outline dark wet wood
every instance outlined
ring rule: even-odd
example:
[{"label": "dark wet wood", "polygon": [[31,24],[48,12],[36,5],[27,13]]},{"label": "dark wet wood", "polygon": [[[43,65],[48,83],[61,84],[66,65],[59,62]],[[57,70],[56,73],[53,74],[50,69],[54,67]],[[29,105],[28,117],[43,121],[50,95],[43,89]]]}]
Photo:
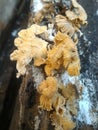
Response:
[{"label": "dark wet wood", "polygon": [[[1,32],[0,37],[0,129],[3,130],[8,130],[11,123],[12,116],[14,115],[14,109],[16,101],[16,99],[20,85],[21,79],[16,79],[16,72],[15,63],[12,63],[10,60],[10,54],[12,51],[14,47],[14,46],[13,42],[15,37],[13,35],[12,37],[12,32],[16,29],[22,28],[23,26],[26,27],[27,19],[26,21],[27,13],[27,6],[25,2],[27,2],[24,0],[22,1],[20,1],[18,5],[15,6],[15,11],[13,15],[12,15],[10,20],[6,25],[5,29]],[[25,20],[26,22],[23,21]],[[24,14],[24,18],[23,16]]]}]

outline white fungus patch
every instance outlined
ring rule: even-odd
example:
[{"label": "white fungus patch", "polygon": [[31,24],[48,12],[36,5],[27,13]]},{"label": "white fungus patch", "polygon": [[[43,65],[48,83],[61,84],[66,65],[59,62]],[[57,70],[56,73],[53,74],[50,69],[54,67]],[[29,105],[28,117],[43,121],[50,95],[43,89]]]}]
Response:
[{"label": "white fungus patch", "polygon": [[97,124],[96,123],[98,120],[98,113],[93,110],[94,106],[93,105],[93,101],[92,103],[91,99],[95,93],[96,92],[94,88],[94,86],[91,79],[90,79],[85,76],[81,79],[81,76],[80,79],[83,85],[83,92],[81,98],[79,102],[79,109],[78,120],[85,123],[85,124],[92,125],[95,127]]},{"label": "white fungus patch", "polygon": [[61,75],[61,79],[64,85],[67,85],[69,83],[75,84],[78,79],[78,76],[71,76],[67,73],[69,72],[65,72]]},{"label": "white fungus patch", "polygon": [[96,15],[98,16],[98,8],[96,11]]},{"label": "white fungus patch", "polygon": [[18,33],[19,30],[15,30],[13,31],[12,31],[11,35],[14,37],[16,37]]},{"label": "white fungus patch", "polygon": [[79,102],[79,113],[78,120],[82,122],[86,122],[84,123],[91,125],[92,123],[90,114],[91,112],[90,113],[91,107],[91,105],[89,97],[88,91],[86,87],[84,87],[83,94],[81,100]]},{"label": "white fungus patch", "polygon": [[[93,86],[94,86],[91,79],[90,79],[85,76],[81,78],[81,74],[80,76],[72,76],[74,77],[69,76],[67,72],[66,72],[61,75],[61,79],[64,85],[66,86],[66,84],[71,83],[75,85],[76,85],[78,92],[80,93],[81,86],[83,90],[82,89],[82,94],[80,94],[80,98],[78,102],[79,103],[79,107],[78,118],[77,116],[78,121],[83,122],[88,125],[93,125],[94,127],[98,124],[95,123],[98,122],[98,113],[94,111],[93,112],[93,107],[94,107],[92,102],[90,98],[93,97],[93,96],[95,93],[96,92]],[[97,112],[98,107],[97,109],[98,106],[95,108]]]},{"label": "white fungus patch", "polygon": [[32,11],[36,12],[40,11],[43,7],[43,2],[42,4],[41,0],[33,0],[33,4],[34,10]]},{"label": "white fungus patch", "polygon": [[34,130],[38,130],[40,124],[40,120],[38,116],[35,116],[35,126]]},{"label": "white fungus patch", "polygon": [[44,75],[41,69],[42,68],[40,68],[33,66],[32,67],[32,74],[34,74],[34,76],[32,75],[34,81],[34,85],[37,87],[38,87],[40,83],[44,80]]},{"label": "white fungus patch", "polygon": [[48,24],[48,29],[49,27],[48,31],[49,39],[50,41],[54,41],[54,36],[52,35],[53,31],[53,24]]}]

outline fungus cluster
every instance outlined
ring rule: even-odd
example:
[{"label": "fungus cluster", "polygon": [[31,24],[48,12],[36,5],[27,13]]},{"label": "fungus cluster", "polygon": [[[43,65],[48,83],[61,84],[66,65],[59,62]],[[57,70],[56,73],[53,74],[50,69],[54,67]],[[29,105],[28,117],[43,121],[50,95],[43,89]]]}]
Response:
[{"label": "fungus cluster", "polygon": [[73,25],[65,16],[61,15],[57,15],[55,19],[55,23],[58,31],[63,32],[61,33],[67,34],[72,37],[74,35],[75,31],[75,29]]},{"label": "fungus cluster", "polygon": [[64,34],[60,32],[58,32],[57,35],[56,34],[54,41],[55,39],[55,43],[52,49],[47,52],[47,57],[46,62],[45,71],[48,76],[53,75],[53,70],[58,70],[63,67],[64,67],[64,69],[68,71],[69,75],[73,76],[75,75],[79,75],[80,69],[80,62],[76,46],[70,37],[66,34]]},{"label": "fungus cluster", "polygon": [[74,21],[72,22],[78,26],[76,27],[81,27],[81,24],[86,24],[87,23],[86,19],[87,21],[87,15],[84,9],[76,0],[72,0],[72,9],[66,11],[66,16],[69,20]]},{"label": "fungus cluster", "polygon": [[[56,10],[53,5],[54,4],[50,2],[50,4],[45,4],[41,10],[39,12],[35,13],[34,17],[32,20],[32,26],[26,29],[21,30],[18,34],[18,38],[15,39],[14,43],[17,48],[10,56],[11,60],[16,61],[17,61],[16,67],[18,72],[17,77],[19,77],[22,75],[27,75],[28,73],[28,65],[35,66],[42,69],[43,71],[45,79],[37,86],[36,85],[37,91],[40,95],[40,105],[41,109],[49,111],[51,111],[50,118],[52,122],[52,123],[55,127],[55,130],[72,130],[75,126],[75,124],[72,118],[74,116],[72,115],[77,116],[78,107],[77,102],[77,91],[75,86],[70,83],[65,86],[63,85],[62,81],[58,82],[57,75],[59,75],[59,71],[63,72],[67,71],[70,76],[78,76],[80,73],[80,61],[78,53],[76,44],[78,41],[78,36],[77,32],[78,32],[82,24],[86,24],[87,16],[86,12],[85,11],[81,5],[75,0],[71,0],[71,7],[68,9],[63,10],[63,7],[62,10],[63,13],[57,15]],[[43,19],[46,19],[49,23],[47,27],[45,23],[45,26],[40,26],[43,25]],[[51,44],[50,41],[50,37],[52,37]]]},{"label": "fungus cluster", "polygon": [[57,79],[54,77],[47,77],[46,80],[45,80],[42,82],[41,83],[38,87],[38,91],[41,95],[40,100],[40,107],[45,110],[49,111],[53,110],[52,111],[50,115],[50,117],[52,121],[53,125],[55,125],[55,130],[70,130],[74,128],[75,127],[75,123],[72,120],[71,116],[70,115],[70,111],[75,117],[77,114],[78,105],[76,103],[77,99],[77,95],[76,88],[74,85],[70,84],[69,84],[66,86],[65,86],[58,84]]},{"label": "fungus cluster", "polygon": [[20,75],[25,75],[27,73],[27,69],[26,68],[30,63],[33,59],[34,61],[34,65],[39,66],[44,63],[47,52],[47,44],[49,44],[45,41],[37,37],[36,35],[40,34],[46,31],[47,30],[46,26],[40,26],[35,24],[30,27],[31,28],[21,30],[18,34],[18,38],[16,38],[14,42],[16,47],[18,48],[10,55],[11,60],[16,61],[17,61],[16,67],[18,71],[17,76],[18,77],[20,77]]},{"label": "fungus cluster", "polygon": [[67,116],[63,117],[59,115],[58,115],[54,112],[55,113],[51,114],[51,119],[53,123],[54,127],[55,125],[55,130],[71,130],[75,127],[75,123],[70,119],[69,119],[65,117]]}]

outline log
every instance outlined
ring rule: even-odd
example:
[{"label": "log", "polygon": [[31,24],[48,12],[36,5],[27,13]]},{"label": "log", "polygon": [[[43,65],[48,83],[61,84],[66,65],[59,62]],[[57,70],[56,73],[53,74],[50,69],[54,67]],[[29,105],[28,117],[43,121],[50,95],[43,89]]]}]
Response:
[{"label": "log", "polygon": [[[50,111],[44,110],[39,107],[40,105],[40,95],[36,89],[43,80],[46,79],[46,75],[43,71],[43,67],[35,67],[34,65],[30,65],[29,67],[28,65],[28,74],[23,78],[22,83],[20,87],[19,94],[17,98],[17,104],[16,102],[15,112],[12,121],[10,129],[11,130],[15,129],[15,130],[19,128],[19,130],[46,130],[50,129],[55,130],[57,129],[52,125],[50,117],[52,111]],[[87,28],[83,35],[81,39],[81,41],[78,45],[80,56],[81,61],[82,61],[81,65],[82,67],[81,74],[78,78],[74,77],[75,78],[70,78],[66,73],[58,72],[61,74],[58,74],[56,78],[61,82],[62,80],[64,85],[70,81],[70,82],[75,85],[77,93],[77,95],[80,95],[80,101],[78,100],[79,105],[79,109],[78,111],[79,115],[75,117],[76,123],[77,123],[75,128],[74,129],[84,130],[85,129],[93,130],[93,129],[97,130],[98,126],[97,109],[97,94],[95,87],[94,89],[94,84],[91,85],[87,84],[91,82],[90,77],[92,78],[92,82],[97,83],[95,80],[97,79],[97,74],[94,73],[93,69],[96,69],[93,66],[94,61],[89,63],[85,62],[86,58],[89,54],[88,55],[85,49],[86,48],[87,50],[89,41],[85,36],[87,36],[88,28]],[[45,0],[45,3],[43,1],[39,1],[40,3],[40,9],[38,10],[36,9],[38,4],[33,0],[34,1],[31,1],[30,9],[31,7],[31,12],[28,25],[29,27],[33,24],[36,23],[42,25],[46,25],[50,23],[52,23],[52,21],[47,21],[47,17],[45,17],[47,13],[46,14],[47,10],[40,10],[43,9],[44,4],[48,4],[46,3],[50,1]],[[66,3],[60,1],[54,1],[54,3],[53,3],[57,10],[53,13],[50,9],[50,12],[55,14],[60,12],[62,9],[62,15],[65,8],[64,4],[66,4]],[[92,69],[86,66],[90,64],[92,65]],[[61,2],[63,6],[59,5],[59,2]],[[86,6],[86,2],[82,3],[82,4]],[[69,7],[69,3],[68,3],[67,7],[68,9]],[[49,43],[52,39],[48,39]],[[82,95],[81,95],[80,91],[83,91]],[[46,42],[47,40],[46,38],[45,40],[43,36],[43,38]],[[93,78],[93,74],[95,74],[94,79]],[[83,86],[82,88],[81,86],[81,81]],[[90,111],[92,111],[91,115],[90,116]],[[91,59],[93,59],[93,56],[91,56]],[[92,95],[91,92],[95,92]],[[95,107],[92,107],[94,103]],[[17,111],[17,106],[18,108],[19,111]],[[88,2],[90,4],[90,8],[92,5]],[[18,122],[15,120],[18,119]],[[17,124],[18,125],[13,125],[13,124]],[[35,16],[39,16],[38,18]],[[44,17],[41,15],[45,15]],[[73,117],[71,113],[70,115]],[[92,0],[92,4],[93,2],[93,0]],[[93,22],[89,23],[92,24],[92,23]],[[90,33],[89,36],[91,36]],[[83,53],[81,51],[82,49]],[[65,80],[68,79],[68,81]],[[84,47],[83,45],[84,42]],[[94,119],[93,117],[94,114]]]}]

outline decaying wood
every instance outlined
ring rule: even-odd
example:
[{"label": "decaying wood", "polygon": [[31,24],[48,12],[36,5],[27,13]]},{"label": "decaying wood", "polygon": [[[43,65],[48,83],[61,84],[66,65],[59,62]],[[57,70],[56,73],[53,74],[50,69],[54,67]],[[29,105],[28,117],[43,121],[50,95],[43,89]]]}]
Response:
[{"label": "decaying wood", "polygon": [[[35,91],[37,87],[38,87],[38,82],[40,83],[38,78],[43,77],[44,80],[45,75],[41,73],[45,73],[40,71],[44,71],[43,70],[39,68],[38,70],[32,65],[34,67],[31,67],[31,74],[27,74],[24,78],[22,82],[22,84],[20,88],[19,95],[20,110],[19,111],[20,115],[19,113],[19,130],[26,129],[28,127],[32,128],[30,129],[39,130],[37,129],[43,130],[41,129],[46,130],[52,126],[48,123],[50,122],[49,112],[46,111],[46,112],[39,108],[40,104],[39,103],[39,99],[40,97],[37,91],[36,91],[35,92],[35,96],[36,95],[34,98],[33,92],[34,90],[32,91],[33,88],[30,88],[32,93],[31,95],[32,95],[32,99],[30,99],[29,95],[27,94],[29,94],[27,90],[30,86],[29,85],[29,80],[32,83],[31,87],[35,87],[35,89]],[[43,22],[44,17],[45,18],[50,21],[51,17],[53,17],[54,10],[52,13],[51,11],[55,9],[51,5],[53,4],[50,4],[50,7],[47,3],[45,3],[44,8],[40,11],[34,14],[33,15],[33,19],[31,16],[32,22],[30,20],[29,25],[30,27],[30,24],[35,23],[40,24],[38,23]],[[27,106],[27,105],[29,101],[29,100],[33,100],[35,105],[31,105],[31,108]],[[25,119],[26,117],[25,115],[29,115],[27,116],[28,118],[26,119]],[[30,123],[29,121],[29,117],[30,118],[31,117]],[[30,115],[30,111],[33,114],[31,115]],[[50,14],[47,13],[49,13],[49,9],[50,9]],[[37,78],[38,80],[35,79]],[[32,86],[33,85],[34,83],[34,86]],[[34,4],[33,6],[35,6]],[[36,74],[37,72],[37,76]],[[53,127],[52,129],[54,129]],[[47,16],[49,17],[46,17]],[[60,75],[59,76],[60,78]],[[43,119],[45,120],[42,120]]]},{"label": "decaying wood", "polygon": [[[46,75],[48,76],[52,75],[52,73],[49,75],[43,71],[43,66],[39,67],[39,68],[34,66],[32,61],[30,65],[30,66],[27,67],[28,71],[30,69],[24,78],[23,77],[22,83],[20,87],[19,94],[19,102],[20,106],[19,113],[19,130],[43,130],[47,130],[51,128],[52,127],[52,130],[62,129],[63,130],[70,130],[75,127],[73,121],[72,124],[70,122],[68,122],[70,126],[68,129],[62,124],[67,124],[63,120],[68,118],[62,118],[57,115],[50,108],[49,112],[45,111],[48,109],[46,109],[47,107],[43,105],[42,106],[40,105],[41,99],[37,89],[39,85],[43,80],[46,82],[45,79],[47,80]],[[73,15],[74,19],[70,19],[70,18],[67,13],[67,17],[66,16],[65,21],[67,18],[70,23],[71,22],[70,27],[71,25],[71,29],[75,28],[75,29],[72,33],[72,35],[69,34],[69,32],[65,31],[66,29],[66,25],[61,26],[62,20],[60,19],[59,18],[56,24],[54,19],[51,20],[52,17],[53,19],[55,15],[60,12],[60,8],[62,7],[58,7],[58,9],[56,9],[54,8],[57,8],[58,4],[54,2],[54,6],[46,1],[43,3],[43,7],[37,12],[32,9],[31,17],[30,17],[28,25],[29,26],[33,24],[44,24],[50,26],[50,22],[52,24],[54,24],[54,29],[56,25],[57,26],[59,27],[53,32],[50,31],[51,30],[53,31],[53,28],[49,30],[48,37],[46,34],[38,36],[44,40],[49,39],[48,43],[49,42],[51,38],[53,43],[52,35],[53,37],[57,31],[60,31],[71,37],[75,43],[76,40],[77,42],[77,34],[80,30],[80,23],[83,23],[84,25],[86,18],[85,20],[80,18],[77,14],[77,12],[71,12],[74,11],[70,9],[73,9],[69,7],[71,15]],[[76,97],[72,96],[70,99],[70,92],[66,93],[64,92],[65,90],[62,85],[60,85],[58,91],[59,94],[62,98],[62,102],[63,100],[63,96],[65,96],[66,102],[66,106],[63,106],[69,110],[69,111],[66,112],[66,117],[71,116],[72,119],[75,116],[77,116],[78,106],[76,102],[77,102],[77,95]],[[62,68],[59,73],[59,71],[54,71],[53,75],[56,75],[56,77],[61,84],[62,82],[64,86],[72,81],[66,83],[66,81],[65,81],[68,75],[67,76],[64,72]],[[79,81],[79,79],[73,78],[72,85],[73,83],[76,91],[75,95],[76,94],[81,94],[81,89],[82,91],[81,85]],[[61,14],[63,15],[66,10],[66,8],[62,8]],[[41,94],[43,94],[40,96],[44,96],[48,97],[47,95],[42,93],[42,89],[40,93]],[[56,48],[56,45],[51,45],[53,50],[53,47]],[[57,69],[59,67],[55,67],[52,69]],[[52,126],[51,125],[53,122],[55,127]],[[55,41],[56,44],[59,44],[58,40],[57,42]],[[65,75],[65,78],[63,79],[61,78]],[[34,1],[32,1],[31,4],[32,6],[32,2],[34,5]],[[69,112],[71,113],[67,115],[67,112]],[[65,28],[64,33],[63,31],[64,27]],[[54,104],[52,104],[55,110]],[[73,38],[76,36],[76,39]],[[58,56],[57,54],[57,58],[59,59]],[[62,55],[60,58],[61,58],[62,61]],[[70,63],[68,63],[67,68],[69,64]],[[74,5],[70,5],[73,6],[74,8]],[[72,126],[72,128],[71,129],[71,124]],[[59,60],[55,61],[58,62],[58,61]],[[52,98],[53,100],[55,99],[53,98]],[[47,104],[48,103],[44,104],[47,105]],[[52,122],[52,123],[49,122],[53,121]],[[59,122],[58,123],[58,124],[55,123]],[[51,36],[52,38],[49,37]],[[73,51],[74,53],[74,48]],[[61,65],[63,64],[62,62]],[[79,68],[79,63],[78,66]],[[73,68],[71,71],[72,72]],[[75,32],[75,36],[74,34]],[[41,76],[41,80],[40,78]],[[74,103],[74,107],[73,105]],[[51,119],[50,117],[51,115]]]},{"label": "decaying wood", "polygon": [[[33,66],[35,65],[36,67],[35,61],[34,59],[34,65],[28,67],[30,67],[30,70],[26,75],[23,79],[22,83],[20,87],[19,94],[19,102],[20,106],[19,113],[19,130],[26,128],[26,125],[30,127],[35,130],[42,129],[46,130],[51,126],[49,123],[50,118],[55,127],[53,128],[56,129],[70,129],[70,130],[75,127],[75,123],[73,121],[69,121],[71,120],[71,115],[67,113],[69,113],[70,112],[66,110],[66,113],[67,115],[64,118],[64,105],[66,100],[66,104],[68,107],[68,109],[70,109],[70,105],[67,104],[74,104],[70,102],[74,102],[75,98],[72,97],[71,101],[70,98],[65,96],[65,99],[64,99],[62,90],[63,92],[63,84],[61,88],[60,85],[57,85],[58,86],[55,92],[51,95],[54,95],[48,99],[48,91],[51,92],[52,87],[49,91],[47,88],[47,94],[43,93],[40,97],[37,91],[37,88],[40,83],[38,78],[43,77],[43,79],[46,77],[43,71],[43,69],[39,68],[38,70]],[[42,3],[42,9],[37,12],[33,10],[34,16],[33,14],[32,22],[36,24],[39,24],[45,21],[44,19],[48,20],[47,21],[47,23],[50,22],[51,19],[54,19],[52,22],[53,26],[55,21],[54,16],[55,17],[56,14],[55,13],[56,11],[54,7],[53,8],[53,3]],[[62,49],[64,45],[62,43],[67,43],[66,42],[66,40],[63,40],[63,42],[62,41],[63,37],[65,37],[69,39],[69,43],[70,47],[67,47],[66,44],[65,44],[65,48],[70,48],[72,45],[72,50],[76,51],[76,49],[73,42],[70,39],[70,37],[61,33],[57,33],[57,35],[55,39],[55,43],[58,45],[61,44],[61,47],[58,46],[58,51],[57,53],[61,53],[58,55],[56,53],[55,49],[56,47],[55,45],[53,49],[53,52],[50,53],[50,57],[52,53],[54,58],[56,54],[57,56],[57,61],[54,61],[58,63],[58,58],[61,57],[61,58],[59,61],[60,62],[62,61],[61,65],[62,65],[64,59],[62,59],[62,51],[63,53]],[[30,96],[28,90],[30,86],[29,85],[30,80],[34,86],[30,85],[33,87],[35,87],[36,91],[35,95],[37,95],[36,98],[37,99],[32,99],[36,102],[34,102],[36,105],[36,108],[35,105],[30,108],[28,107],[28,103],[30,99],[31,100],[29,96]],[[48,86],[53,87],[51,86],[54,81],[54,85],[58,84],[56,80],[55,80],[51,77],[50,79],[48,78],[46,79],[47,83]],[[27,120],[29,123],[29,110],[30,109],[35,112],[33,112],[31,118],[32,118],[32,122],[28,124],[25,123],[26,119],[25,115],[27,114],[28,116]],[[53,66],[54,66],[52,71],[57,68],[59,69],[61,67],[56,67],[55,63],[52,64],[52,58],[50,58],[51,60],[51,62],[47,60],[48,62],[46,63],[50,62],[52,66]],[[48,32],[48,38],[53,37],[52,34],[52,28],[48,28],[49,30],[51,32]],[[51,72],[47,73],[50,68],[47,68],[47,72],[46,69],[46,68],[45,69],[46,75],[49,76],[53,73]],[[69,66],[67,65],[70,64],[70,59],[68,59],[69,64],[64,62],[64,66],[65,68]],[[62,74],[58,75],[59,79],[58,81],[61,82],[61,75]],[[66,56],[66,54],[63,56],[65,59],[65,61],[67,61],[66,58],[71,56]],[[49,112],[42,110],[44,109],[50,111],[50,113],[47,118],[47,115]],[[20,37],[24,38],[23,37],[22,33],[20,31],[19,36]],[[14,56],[17,57],[14,55],[11,55],[11,59],[14,59]],[[54,106],[54,112],[51,111],[52,110],[52,106]],[[17,63],[17,70],[19,69],[19,65]],[[48,65],[47,63],[45,67],[47,67],[48,67]],[[34,9],[36,5],[33,5]],[[65,53],[71,53],[69,51]],[[24,61],[22,60],[20,59],[20,62]],[[33,93],[32,89],[30,88],[32,93]],[[59,88],[61,92],[58,91]],[[40,120],[43,118],[45,120]],[[76,107],[75,109],[77,109],[77,104]],[[73,109],[72,112],[74,115]],[[34,2],[33,0],[33,4],[35,4]],[[60,31],[59,29],[56,31]],[[48,102],[48,100],[52,100]],[[66,123],[68,123],[67,125],[66,127]],[[19,77],[21,74],[20,72]],[[49,25],[48,23],[48,27],[49,27]],[[59,40],[60,38],[61,40],[61,41]],[[38,75],[35,74],[38,73]],[[78,74],[77,72],[76,76]],[[55,87],[57,87],[56,86],[52,86]],[[77,112],[74,113],[77,114]],[[30,22],[29,25],[30,27]],[[38,80],[35,79],[37,78]],[[50,106],[49,108],[47,107]],[[55,114],[57,113],[58,115]],[[41,72],[42,70],[42,74]],[[43,95],[43,99],[42,97]],[[41,106],[41,110],[40,108]],[[51,119],[50,117],[51,115]]]}]

